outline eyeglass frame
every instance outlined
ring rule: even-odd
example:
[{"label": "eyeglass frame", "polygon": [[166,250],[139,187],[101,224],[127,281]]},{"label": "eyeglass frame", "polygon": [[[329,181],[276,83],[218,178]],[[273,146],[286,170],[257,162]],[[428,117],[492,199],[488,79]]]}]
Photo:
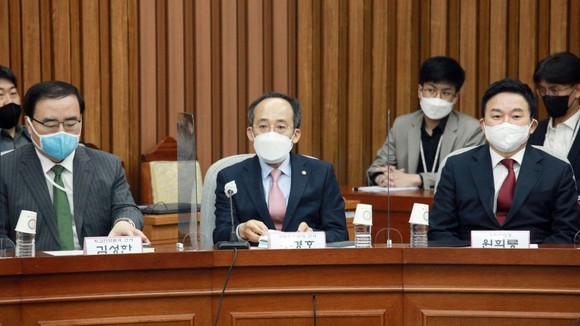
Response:
[{"label": "eyeglass frame", "polygon": [[[40,124],[46,129],[51,131],[55,131],[60,130],[60,125],[62,125],[64,130],[67,131],[75,131],[79,125],[80,124],[82,123],[82,119],[77,118],[73,118],[65,119],[64,121],[54,120],[52,119],[42,122],[38,120],[31,116],[31,120]],[[71,126],[67,126],[66,123],[69,122],[73,122],[74,120],[75,124]],[[57,123],[53,126],[47,126],[46,123]]]},{"label": "eyeglass frame", "polygon": [[[264,126],[256,125],[252,125],[252,130],[254,127],[258,128],[258,129],[260,133],[265,133],[273,131],[280,134],[285,134],[288,129],[292,129],[295,127],[293,126],[289,126],[277,125],[273,126],[267,125],[269,126],[262,125]],[[274,130],[272,129],[280,128],[278,127],[282,127],[285,129],[282,131]],[[261,130],[262,127],[267,127],[267,129],[265,130]]]},{"label": "eyeglass frame", "polygon": [[[431,92],[435,92],[435,96],[428,95],[425,97],[432,98],[436,98],[438,97],[442,99],[450,102],[457,97],[458,92],[454,92],[446,90],[441,90],[430,86],[426,87],[422,85],[421,84],[421,88],[420,92],[424,95],[424,91]],[[454,93],[448,97],[443,94],[446,92]]]},{"label": "eyeglass frame", "polygon": [[548,89],[538,87],[536,91],[537,91],[540,96],[569,96],[574,92],[573,90],[567,95],[560,95],[560,92],[564,91],[568,89],[574,89],[577,85],[578,84],[574,85],[571,85],[558,89],[554,86]]}]

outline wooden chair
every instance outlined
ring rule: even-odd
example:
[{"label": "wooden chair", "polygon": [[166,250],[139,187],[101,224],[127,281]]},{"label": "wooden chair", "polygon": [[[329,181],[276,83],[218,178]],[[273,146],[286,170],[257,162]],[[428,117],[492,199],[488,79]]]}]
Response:
[{"label": "wooden chair", "polygon": [[[170,136],[166,137],[149,152],[141,155],[141,203],[147,205],[152,205],[157,204],[160,208],[167,204],[179,203],[178,192],[178,172],[179,164],[188,164],[188,162],[177,162],[177,143],[175,139]],[[177,229],[178,217],[177,213],[172,214],[160,214],[156,215],[150,214],[144,215],[144,232],[153,244],[176,244],[178,235]],[[194,166],[185,167],[189,170],[196,171],[197,179],[196,186],[193,188],[196,190],[198,203],[201,203],[202,177],[199,162],[196,161]],[[192,172],[188,177],[190,182],[194,183],[195,179]]]}]

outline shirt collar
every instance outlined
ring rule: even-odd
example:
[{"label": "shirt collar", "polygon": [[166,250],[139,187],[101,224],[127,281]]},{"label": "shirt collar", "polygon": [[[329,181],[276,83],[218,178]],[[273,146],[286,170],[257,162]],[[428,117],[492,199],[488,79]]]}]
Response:
[{"label": "shirt collar", "polygon": [[[580,110],[578,110],[575,114],[562,123],[562,124],[567,126],[570,130],[575,130],[576,127],[580,118]],[[550,118],[548,125],[548,129],[551,130],[555,131],[557,129],[553,127],[553,118]]]},{"label": "shirt collar", "polygon": [[40,161],[42,168],[42,169],[45,174],[53,168],[56,164],[63,166],[66,170],[71,172],[72,174],[73,168],[73,163],[76,152],[76,148],[68,157],[66,157],[62,162],[56,163],[52,161],[46,157],[35,147],[35,150]]},{"label": "shirt collar", "polygon": [[[261,158],[258,156],[261,169],[262,176],[262,180],[266,179],[274,168],[268,164]],[[286,159],[285,159],[277,169],[281,170],[284,175],[291,176],[290,155],[288,155]]]},{"label": "shirt collar", "polygon": [[[496,152],[490,147],[489,146],[489,150],[491,155],[492,164],[492,168],[501,163],[500,162],[506,158]],[[512,159],[521,166],[526,147],[525,147],[510,157]]]}]

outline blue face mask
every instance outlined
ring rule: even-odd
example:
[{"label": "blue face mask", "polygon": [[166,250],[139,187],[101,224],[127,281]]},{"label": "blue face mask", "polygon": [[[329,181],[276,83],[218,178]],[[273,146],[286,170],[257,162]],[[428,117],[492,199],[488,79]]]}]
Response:
[{"label": "blue face mask", "polygon": [[47,135],[39,135],[36,131],[31,122],[30,125],[32,128],[33,132],[39,137],[40,141],[40,145],[34,143],[39,149],[56,162],[60,162],[70,155],[77,147],[79,142],[80,134],[76,135],[65,132],[59,132]]}]

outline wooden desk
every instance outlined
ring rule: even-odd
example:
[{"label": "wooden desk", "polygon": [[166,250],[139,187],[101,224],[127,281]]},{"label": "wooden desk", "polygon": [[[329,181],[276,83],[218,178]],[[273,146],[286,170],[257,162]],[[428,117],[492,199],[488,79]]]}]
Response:
[{"label": "wooden desk", "polygon": [[[378,247],[365,249],[261,250],[239,251],[223,303],[219,325],[312,325],[315,305],[317,324],[325,325],[576,325],[580,315],[580,250],[570,248],[500,249]],[[0,259],[0,325],[115,325],[140,324],[163,325],[211,325],[216,313],[226,274],[233,257],[233,251],[201,251],[181,252],[168,251],[148,254]]]},{"label": "wooden desk", "polygon": [[[394,228],[400,232],[402,236],[402,242],[399,238],[398,232],[391,232],[391,239],[393,239],[393,243],[409,243],[410,239],[410,231],[408,222],[412,208],[414,203],[420,203],[427,204],[432,208],[433,200],[433,190],[418,190],[390,192],[390,206],[391,228]],[[357,200],[361,203],[373,205],[373,217],[372,238],[373,243],[385,243],[387,238],[386,236],[387,232],[384,230],[387,226],[387,214],[389,202],[389,198],[386,193],[378,193],[360,192],[353,190],[353,186],[341,186],[342,195],[349,200]]]}]

